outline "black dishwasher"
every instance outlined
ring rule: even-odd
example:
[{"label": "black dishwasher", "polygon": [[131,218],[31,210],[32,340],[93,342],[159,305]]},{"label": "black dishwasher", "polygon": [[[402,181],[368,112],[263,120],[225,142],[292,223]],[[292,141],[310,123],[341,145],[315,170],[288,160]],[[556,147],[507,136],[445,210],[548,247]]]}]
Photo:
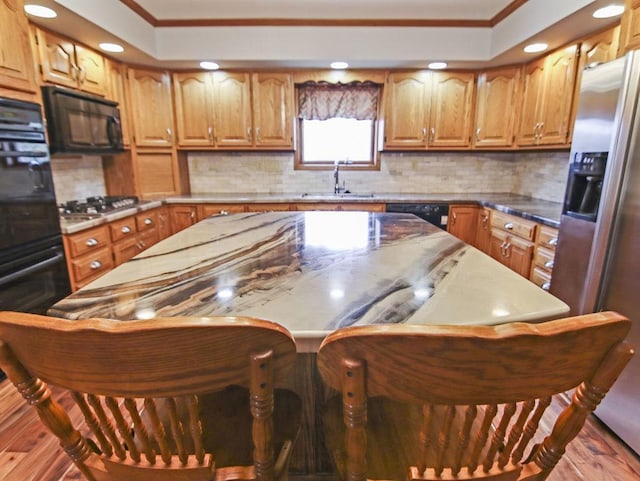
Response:
[{"label": "black dishwasher", "polygon": [[417,216],[446,231],[447,227],[449,209],[449,205],[441,203],[391,203],[386,205],[386,212],[405,213],[409,213]]}]

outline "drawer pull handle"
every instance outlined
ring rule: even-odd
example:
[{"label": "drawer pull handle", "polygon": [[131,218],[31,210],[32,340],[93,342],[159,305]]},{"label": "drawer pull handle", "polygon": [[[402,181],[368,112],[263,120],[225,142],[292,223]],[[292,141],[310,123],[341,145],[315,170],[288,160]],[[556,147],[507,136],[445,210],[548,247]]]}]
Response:
[{"label": "drawer pull handle", "polygon": [[121,232],[125,234],[127,234],[131,232],[131,228],[128,226],[124,226],[121,228]]},{"label": "drawer pull handle", "polygon": [[550,287],[550,282],[544,282],[541,286],[542,289],[546,291],[549,291]]},{"label": "drawer pull handle", "polygon": [[556,246],[558,243],[558,239],[556,238],[551,238],[548,242],[549,245],[552,246]]},{"label": "drawer pull handle", "polygon": [[94,260],[96,261],[91,262],[90,267],[92,270],[96,270],[102,267],[102,263],[100,261]]},{"label": "drawer pull handle", "polygon": [[146,225],[152,225],[153,223],[153,221],[149,218],[145,218],[144,223]]},{"label": "drawer pull handle", "polygon": [[549,269],[552,269],[554,265],[554,261],[552,260],[548,261],[544,264],[544,268],[545,267]]},{"label": "drawer pull handle", "polygon": [[504,224],[504,228],[508,230],[512,230],[514,226],[513,223],[509,222]]},{"label": "drawer pull handle", "polygon": [[98,245],[98,240],[94,238],[90,238],[86,240],[86,246],[91,247]]}]

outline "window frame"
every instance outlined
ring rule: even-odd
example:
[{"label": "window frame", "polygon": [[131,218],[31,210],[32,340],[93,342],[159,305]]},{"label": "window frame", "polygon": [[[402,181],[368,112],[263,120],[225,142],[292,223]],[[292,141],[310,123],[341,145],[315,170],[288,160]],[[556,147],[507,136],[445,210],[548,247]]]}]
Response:
[{"label": "window frame", "polygon": [[[304,145],[303,132],[303,119],[296,118],[296,127],[294,159],[294,170],[333,170],[335,165],[335,160],[304,162],[302,158],[302,154]],[[378,106],[378,112],[375,119],[372,123],[372,143],[371,147],[372,157],[368,163],[363,162],[344,164],[340,165],[341,170],[355,170],[380,171],[380,159],[381,149],[379,148],[380,142],[380,121],[379,117],[380,109]]]}]

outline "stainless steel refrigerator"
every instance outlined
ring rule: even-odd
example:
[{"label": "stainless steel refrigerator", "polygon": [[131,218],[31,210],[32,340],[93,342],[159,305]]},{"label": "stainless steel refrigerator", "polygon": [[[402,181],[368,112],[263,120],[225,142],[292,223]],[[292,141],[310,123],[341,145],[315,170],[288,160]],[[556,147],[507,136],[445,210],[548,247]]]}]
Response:
[{"label": "stainless steel refrigerator", "polygon": [[[640,55],[640,51],[634,51],[622,58],[584,70],[582,78],[570,158],[569,175],[550,292],[569,304],[574,314],[605,310],[616,310],[633,320],[629,342],[640,351]],[[636,354],[595,413],[606,424],[636,452],[640,454],[640,354]]]}]

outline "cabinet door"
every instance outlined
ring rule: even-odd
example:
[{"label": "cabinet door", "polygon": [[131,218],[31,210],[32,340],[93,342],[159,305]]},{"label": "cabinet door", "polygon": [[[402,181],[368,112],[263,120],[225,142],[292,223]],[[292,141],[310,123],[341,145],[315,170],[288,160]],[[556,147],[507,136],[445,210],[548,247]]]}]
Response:
[{"label": "cabinet door", "polygon": [[131,109],[135,144],[144,147],[170,147],[173,143],[173,113],[170,83],[170,75],[166,72],[149,70],[129,69],[128,73],[131,102]]},{"label": "cabinet door", "polygon": [[610,61],[616,58],[619,45],[620,26],[601,32],[582,41],[580,47],[580,55],[583,60],[583,64],[585,67]]},{"label": "cabinet door", "polygon": [[75,62],[75,48],[73,43],[67,40],[50,33],[38,29],[36,32],[36,42],[38,46],[42,81],[56,84],[72,88],[78,87],[78,68]]},{"label": "cabinet door", "polygon": [[117,243],[112,246],[114,262],[114,265],[117,266],[127,261],[139,253],[141,250],[139,246],[137,237],[136,236],[129,238],[125,239]]},{"label": "cabinet door", "polygon": [[523,93],[520,114],[520,120],[518,129],[517,140],[517,145],[534,145],[537,141],[540,126],[539,113],[539,104],[544,92],[545,60],[544,58],[525,66],[523,86]]},{"label": "cabinet door", "polygon": [[196,223],[197,208],[193,205],[174,205],[169,207],[172,233],[174,234]]},{"label": "cabinet door", "polygon": [[131,143],[130,127],[131,123],[129,118],[130,112],[126,90],[126,67],[122,64],[112,62],[108,62],[107,71],[108,69],[108,78],[109,82],[108,97],[112,100],[118,103],[118,107],[120,112],[120,118],[122,130],[123,141],[124,147],[129,147]]},{"label": "cabinet door", "polygon": [[175,97],[176,113],[176,124],[178,140],[178,145],[184,147],[210,147],[214,145],[213,100],[213,91],[212,72],[196,72],[192,73],[173,73],[173,85]]},{"label": "cabinet door", "polygon": [[475,244],[478,249],[485,253],[489,254],[490,248],[491,231],[490,210],[486,208],[481,208],[478,213],[476,232],[476,240]]},{"label": "cabinet door", "polygon": [[75,54],[76,64],[78,68],[78,83],[80,90],[97,95],[104,96],[107,94],[107,79],[105,58],[98,53],[78,45],[75,45]]},{"label": "cabinet door", "polygon": [[507,68],[481,73],[478,78],[474,147],[508,147],[512,145],[516,115],[517,96],[520,79],[521,68]]},{"label": "cabinet door", "polygon": [[490,256],[504,265],[509,266],[509,259],[505,252],[507,241],[507,235],[505,232],[495,229],[490,230],[489,248],[489,252],[488,252]]},{"label": "cabinet door", "polygon": [[532,263],[534,246],[532,242],[528,242],[513,236],[509,236],[505,250],[505,254],[508,259],[508,265],[511,269],[525,278],[529,278]]},{"label": "cabinet door", "polygon": [[620,55],[632,50],[640,48],[640,0],[625,0],[625,11],[621,20],[620,43]]},{"label": "cabinet door", "polygon": [[270,147],[293,148],[294,101],[293,96],[293,82],[291,74],[281,73],[274,74],[269,73],[252,74],[252,85],[253,119],[255,132],[254,139],[256,147]]},{"label": "cabinet door", "polygon": [[250,73],[245,73],[214,72],[214,135],[217,146],[222,147],[247,147],[253,144],[253,132],[252,125],[250,83]]},{"label": "cabinet door", "polygon": [[448,232],[468,244],[475,245],[477,217],[479,208],[476,206],[469,206],[460,205],[456,206],[450,206],[449,219],[447,227]]},{"label": "cabinet door", "polygon": [[385,87],[386,97],[386,104],[384,117],[385,127],[384,142],[385,148],[425,148],[427,144],[427,127],[429,116],[428,108],[427,89],[429,82],[429,72],[411,72],[409,73],[390,73]]},{"label": "cabinet door", "polygon": [[570,129],[570,121],[575,87],[577,60],[577,45],[563,49],[550,55],[546,59],[545,88],[541,109],[538,144],[544,145],[551,144],[565,144],[569,142],[568,136]]},{"label": "cabinet door", "polygon": [[470,73],[433,72],[430,93],[430,117],[428,137],[430,147],[468,147],[471,142],[472,104],[475,75]]},{"label": "cabinet door", "polygon": [[31,92],[36,92],[38,87],[36,82],[32,56],[28,22],[23,10],[23,0],[0,0],[0,86]]},{"label": "cabinet door", "polygon": [[180,193],[179,168],[175,151],[149,151],[141,152],[139,151],[135,153],[135,159],[136,177],[138,185],[139,194],[144,197],[167,195],[175,195]]},{"label": "cabinet door", "polygon": [[169,208],[167,206],[163,206],[157,209],[157,220],[158,218],[157,227],[159,240],[162,240],[168,237],[172,234],[171,225],[171,221],[169,212]]}]

